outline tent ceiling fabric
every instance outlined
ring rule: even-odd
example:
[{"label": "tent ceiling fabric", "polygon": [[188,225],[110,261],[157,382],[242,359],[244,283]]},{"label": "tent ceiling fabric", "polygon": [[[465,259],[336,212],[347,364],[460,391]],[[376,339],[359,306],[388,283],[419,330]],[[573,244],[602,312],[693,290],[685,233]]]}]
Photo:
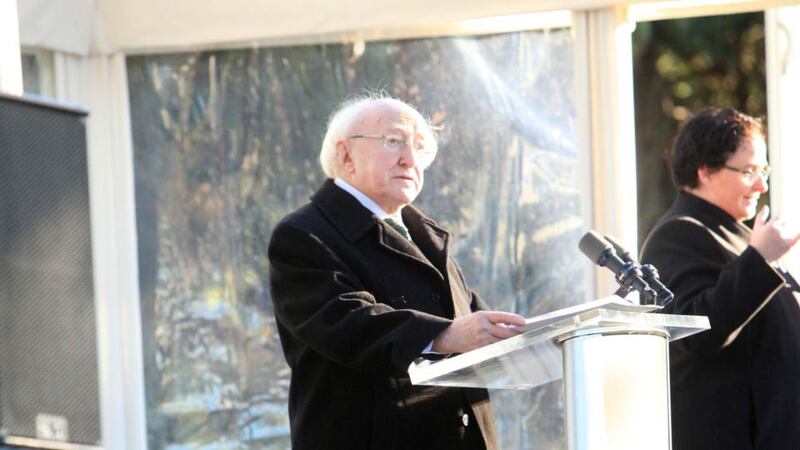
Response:
[{"label": "tent ceiling fabric", "polygon": [[304,37],[336,34],[357,36],[358,32],[388,28],[395,29],[412,26],[433,26],[461,20],[521,13],[570,9],[585,9],[614,5],[622,0],[505,0],[497,2],[482,0],[409,0],[402,2],[382,0],[190,0],[18,0],[22,45],[59,50],[80,55],[124,52],[157,51],[161,49],[188,49],[238,43],[300,40]]},{"label": "tent ceiling fabric", "polygon": [[422,28],[435,29],[440,26],[470,19],[545,11],[594,9],[620,5],[642,6],[663,16],[662,11],[697,11],[701,14],[742,11],[796,3],[800,0],[674,0],[666,1],[644,0],[505,0],[492,2],[484,0],[408,0],[401,2],[381,0],[170,0],[18,0],[21,45],[56,50],[79,55],[171,51],[259,43],[305,43],[364,36],[375,37],[388,29],[393,36],[402,35],[405,28]]},{"label": "tent ceiling fabric", "polygon": [[88,54],[93,27],[92,22],[94,18],[94,0],[66,0],[58,1],[36,0],[17,0],[19,23],[20,42],[22,46],[42,48],[56,50],[83,55]]}]

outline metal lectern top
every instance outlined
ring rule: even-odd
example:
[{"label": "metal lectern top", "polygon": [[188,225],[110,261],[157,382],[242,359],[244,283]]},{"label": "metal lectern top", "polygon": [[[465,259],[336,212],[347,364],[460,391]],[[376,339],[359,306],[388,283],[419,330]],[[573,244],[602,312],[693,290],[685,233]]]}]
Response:
[{"label": "metal lectern top", "polygon": [[651,313],[658,307],[647,305],[636,305],[616,296],[612,296],[527,319],[521,334],[472,351],[436,361],[420,359],[409,365],[409,376],[413,384],[506,389],[528,389],[562,378],[563,374],[561,348],[558,341],[561,337],[580,330],[607,327],[616,333],[625,332],[635,333],[643,329],[656,329],[666,332],[671,340],[676,340],[710,328],[708,317]]}]

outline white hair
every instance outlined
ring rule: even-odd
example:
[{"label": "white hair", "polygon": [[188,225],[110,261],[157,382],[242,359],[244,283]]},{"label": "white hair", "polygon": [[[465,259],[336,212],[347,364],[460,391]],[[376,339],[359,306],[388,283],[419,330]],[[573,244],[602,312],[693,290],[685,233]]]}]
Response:
[{"label": "white hair", "polygon": [[429,133],[432,141],[436,146],[436,141],[433,132],[433,128],[429,123],[415,108],[400,100],[381,92],[367,94],[350,99],[342,103],[329,119],[326,133],[323,140],[319,156],[319,160],[323,170],[328,177],[333,178],[337,177],[336,147],[337,143],[347,139],[350,130],[362,113],[377,105],[384,104],[394,104],[412,111],[425,126],[424,133]]}]

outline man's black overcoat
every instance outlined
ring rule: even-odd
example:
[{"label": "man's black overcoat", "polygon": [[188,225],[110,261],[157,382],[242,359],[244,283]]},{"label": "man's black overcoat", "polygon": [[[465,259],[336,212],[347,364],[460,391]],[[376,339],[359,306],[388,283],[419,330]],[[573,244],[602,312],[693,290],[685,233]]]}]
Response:
[{"label": "man's black overcoat", "polygon": [[459,268],[449,254],[449,234],[410,205],[401,211],[414,243],[408,241],[381,221],[352,196],[329,180],[311,197],[311,202],[283,219],[274,230],[269,246],[271,293],[285,357],[292,371],[289,398],[293,450],[343,449],[354,450],[496,448],[496,434],[487,390],[412,386],[407,375],[407,367],[456,315],[463,315],[485,306],[466,284]]},{"label": "man's black overcoat", "polygon": [[772,267],[749,245],[750,229],[713,204],[686,192],[681,192],[672,207],[657,224],[643,246],[641,262],[655,265],[661,274],[661,280],[677,295],[666,311],[673,313],[708,316],[712,329],[670,344],[671,388],[673,446],[674,450],[800,449],[800,310],[790,275]]}]

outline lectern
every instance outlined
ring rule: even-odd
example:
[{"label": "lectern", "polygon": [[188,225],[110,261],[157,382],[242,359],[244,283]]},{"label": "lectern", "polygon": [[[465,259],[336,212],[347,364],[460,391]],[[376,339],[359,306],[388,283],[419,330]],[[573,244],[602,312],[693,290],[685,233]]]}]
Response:
[{"label": "lectern", "polygon": [[706,317],[655,313],[657,307],[633,304],[619,297],[612,296],[529,319],[519,335],[466,353],[436,361],[418,360],[409,367],[410,381],[415,384],[498,389],[529,389],[564,377],[567,444],[570,450],[586,450],[667,449],[671,448],[670,425],[668,343],[711,328]]}]

